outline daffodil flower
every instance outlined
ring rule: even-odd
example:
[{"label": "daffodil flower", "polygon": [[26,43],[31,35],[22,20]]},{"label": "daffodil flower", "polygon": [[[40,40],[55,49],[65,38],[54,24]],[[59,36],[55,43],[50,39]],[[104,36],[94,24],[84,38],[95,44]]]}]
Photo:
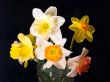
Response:
[{"label": "daffodil flower", "polygon": [[43,65],[43,69],[49,68],[53,65],[60,69],[65,69],[66,65],[66,61],[65,57],[69,56],[71,54],[69,53],[73,53],[72,52],[64,48],[63,46],[57,45],[52,44],[52,43],[45,40],[39,38],[39,40],[37,37],[37,44],[38,46],[35,51],[36,58],[40,59],[38,60],[42,60],[46,59],[48,61]]},{"label": "daffodil flower", "polygon": [[[46,40],[48,40],[50,37],[52,40],[52,41],[59,44],[59,41],[61,44],[62,40],[62,39],[59,38],[63,36],[62,35],[61,32],[60,27],[64,24],[65,20],[63,17],[59,16],[57,16],[57,8],[53,6],[52,6],[48,8],[45,12],[44,14],[41,9],[37,8],[34,8],[32,14],[33,12],[33,16],[35,19],[31,27],[30,28],[30,32],[32,35],[40,37]],[[65,40],[64,38],[63,40]]]},{"label": "daffodil flower", "polygon": [[86,15],[82,17],[81,20],[78,19],[74,17],[71,18],[71,20],[73,24],[69,26],[69,29],[73,30],[74,31],[75,31],[74,35],[74,39],[75,39],[77,43],[83,42],[84,39],[86,39],[90,42],[94,41],[93,40],[93,36],[92,35],[95,31],[94,27],[92,25],[88,25],[89,23],[89,17]]},{"label": "daffodil flower", "polygon": [[18,36],[18,38],[20,42],[16,41],[12,44],[10,53],[10,57],[14,59],[18,59],[18,60],[22,65],[23,61],[25,65],[23,66],[27,66],[27,61],[31,59],[34,59],[33,51],[33,47],[31,41],[28,37],[21,33],[19,33]]},{"label": "daffodil flower", "polygon": [[66,75],[69,77],[74,77],[78,74],[81,75],[81,72],[87,72],[88,68],[89,70],[89,65],[91,62],[91,57],[86,56],[88,52],[88,50],[84,48],[83,47],[81,55],[71,58],[70,57],[67,61],[67,65],[70,70],[71,68],[71,71]]}]

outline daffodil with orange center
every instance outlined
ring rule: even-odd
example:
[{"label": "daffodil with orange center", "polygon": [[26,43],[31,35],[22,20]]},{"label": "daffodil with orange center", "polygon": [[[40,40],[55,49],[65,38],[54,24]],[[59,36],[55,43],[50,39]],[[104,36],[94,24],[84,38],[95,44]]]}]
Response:
[{"label": "daffodil with orange center", "polygon": [[55,62],[61,59],[62,55],[62,51],[59,45],[51,45],[45,48],[45,58],[48,60],[55,61]]},{"label": "daffodil with orange center", "polygon": [[40,60],[42,60],[46,59],[48,61],[43,65],[43,69],[48,68],[49,68],[53,65],[60,69],[65,69],[66,65],[66,61],[65,57],[69,56],[71,54],[69,53],[73,53],[72,52],[64,48],[63,46],[59,45],[55,45],[50,42],[47,41],[40,38],[37,38],[37,42],[36,42],[38,46],[35,51],[35,53],[36,57]]},{"label": "daffodil with orange center", "polygon": [[14,59],[18,59],[19,62],[22,63],[24,62],[26,66],[28,60],[33,59],[34,59],[33,51],[33,47],[30,39],[22,33],[19,33],[18,36],[18,40],[19,38],[20,42],[16,41],[12,44],[10,52],[10,57]]},{"label": "daffodil with orange center", "polygon": [[75,39],[77,43],[83,42],[84,39],[86,39],[90,42],[94,41],[93,40],[93,36],[92,35],[95,31],[94,27],[91,25],[89,25],[89,16],[86,15],[82,17],[81,20],[78,19],[74,17],[71,18],[71,20],[73,24],[69,26],[69,29],[73,30],[75,32],[73,36],[74,36],[74,40]]},{"label": "daffodil with orange center", "polygon": [[89,68],[89,66],[91,62],[91,57],[86,56],[88,52],[88,50],[84,48],[83,47],[81,55],[68,59],[67,64],[69,69],[71,69],[71,71],[66,75],[69,77],[75,77],[78,73],[80,76],[82,72],[87,72]]}]

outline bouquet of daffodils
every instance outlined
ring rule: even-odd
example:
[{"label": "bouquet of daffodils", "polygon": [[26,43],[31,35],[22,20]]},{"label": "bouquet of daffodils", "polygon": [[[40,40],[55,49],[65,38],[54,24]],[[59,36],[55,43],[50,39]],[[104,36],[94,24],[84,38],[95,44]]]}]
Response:
[{"label": "bouquet of daffodils", "polygon": [[[89,50],[84,47],[82,50],[81,54],[75,57],[70,58],[70,54],[74,52],[75,51],[70,51],[72,50],[73,42],[75,41],[78,43],[80,43],[84,41],[84,39],[86,39],[90,42],[94,41],[93,40],[93,36],[92,35],[95,31],[94,27],[91,25],[89,25],[89,17],[86,15],[81,18],[81,20],[74,17],[71,18],[72,23],[68,28],[73,31],[74,31],[74,34],[71,41],[70,48],[71,49],[68,49],[64,48],[64,46],[67,41],[67,39],[62,37],[62,33],[60,27],[64,24],[65,20],[63,17],[59,16],[57,16],[57,8],[53,6],[51,6],[43,13],[41,9],[37,8],[34,8],[32,12],[32,14],[34,18],[35,19],[30,28],[30,33],[26,35],[22,34],[24,33],[19,33],[18,36],[17,35],[19,41],[14,41],[12,45],[11,46],[10,53],[10,57],[15,60],[17,59],[22,66],[23,64],[25,68],[27,67],[28,63],[29,60],[33,60],[36,61],[39,67],[37,67],[41,70],[39,71],[43,71],[44,76],[42,76],[42,78],[48,77],[48,81],[43,80],[46,82],[54,82],[55,78],[56,79],[58,78],[53,77],[55,73],[52,72],[52,69],[54,69],[53,71],[57,69],[60,74],[61,69],[62,71],[63,69],[63,76],[70,77],[75,77],[78,73],[80,76],[82,72],[87,72],[89,65],[91,62],[91,57],[87,56]],[[60,81],[55,81],[58,82],[65,82],[62,80]],[[38,82],[42,82],[40,77],[38,76],[40,80],[40,81]],[[54,79],[50,81],[49,79]],[[41,75],[42,72],[40,72]],[[50,71],[51,69],[51,73]],[[46,75],[44,74],[48,74]],[[67,80],[66,82],[68,82]],[[49,77],[48,75],[49,74]]]}]

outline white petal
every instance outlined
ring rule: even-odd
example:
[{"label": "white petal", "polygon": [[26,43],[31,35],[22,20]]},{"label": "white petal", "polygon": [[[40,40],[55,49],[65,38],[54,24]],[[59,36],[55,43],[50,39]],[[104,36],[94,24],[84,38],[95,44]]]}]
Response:
[{"label": "white petal", "polygon": [[63,39],[62,38],[62,34],[60,29],[57,30],[57,31],[53,33],[53,36],[58,37],[59,40]]},{"label": "white petal", "polygon": [[46,36],[42,35],[44,36],[39,36],[45,40],[48,40],[49,38],[48,34],[44,35]]},{"label": "white petal", "polygon": [[64,46],[67,40],[68,39],[64,38],[62,40],[62,46]]},{"label": "white petal", "polygon": [[59,27],[63,25],[65,21],[66,20],[62,17],[61,16],[57,16],[58,25]]},{"label": "white petal", "polygon": [[42,42],[45,47],[48,46],[53,45],[51,42],[47,41],[42,39]]},{"label": "white petal", "polygon": [[65,69],[66,65],[66,61],[65,57],[62,57],[61,59],[54,64],[57,68],[61,69]]},{"label": "white petal", "polygon": [[63,55],[65,56],[69,56],[72,52],[62,47],[61,47]]},{"label": "white petal", "polygon": [[36,62],[38,62],[38,59],[36,58],[32,59]]},{"label": "white petal", "polygon": [[36,21],[34,21],[30,28],[30,34],[32,34],[34,36],[38,36],[38,35],[34,28],[34,25]]},{"label": "white petal", "polygon": [[41,9],[37,8],[34,8],[32,12],[34,18],[39,20],[40,19],[41,19],[44,14]]},{"label": "white petal", "polygon": [[53,24],[52,26],[54,27],[51,27],[55,30],[53,31],[56,31],[64,24],[65,20],[63,17],[59,16],[53,16],[53,18],[52,16],[50,20],[54,23]]},{"label": "white petal", "polygon": [[87,55],[89,51],[88,49],[84,48],[82,50],[81,56],[83,56],[83,57]]},{"label": "white petal", "polygon": [[67,65],[69,69],[74,68],[72,67],[76,67],[80,64],[78,63],[80,59],[80,56],[75,56],[77,57],[69,58],[67,61]]},{"label": "white petal", "polygon": [[43,40],[41,37],[36,37],[36,45],[39,46],[43,47],[44,50],[46,46],[44,45]]},{"label": "white petal", "polygon": [[37,37],[36,40],[36,45],[39,46],[43,47],[44,48],[48,46],[53,45],[51,42],[45,40],[40,37]]},{"label": "white petal", "polygon": [[35,54],[36,58],[41,59],[39,60],[44,60],[45,58],[45,53],[44,55],[45,51],[44,53],[45,50],[41,47],[37,47],[35,50]]},{"label": "white petal", "polygon": [[36,37],[36,43],[34,43],[38,46],[42,46],[42,42],[40,38],[41,37]]},{"label": "white petal", "polygon": [[58,45],[64,46],[64,44],[65,44],[67,39],[65,38],[62,39],[62,34],[60,29],[58,30],[57,31],[52,33],[52,34],[49,35],[52,40],[55,44],[60,44]]},{"label": "white petal", "polygon": [[18,41],[14,41],[13,44],[19,44],[19,42]]},{"label": "white petal", "polygon": [[70,77],[75,77],[77,74],[76,69],[74,68],[65,76]]},{"label": "white petal", "polygon": [[18,62],[22,65],[23,65],[23,61],[22,63],[19,59]]},{"label": "white petal", "polygon": [[46,15],[52,16],[56,16],[57,14],[57,8],[53,6],[49,7],[45,12]]},{"label": "white petal", "polygon": [[55,44],[59,44],[61,42],[62,38],[61,32],[60,29],[58,31],[54,32],[53,33],[49,35],[51,39]]},{"label": "white petal", "polygon": [[55,62],[49,61],[48,61],[43,65],[43,69],[50,68],[54,63]]}]

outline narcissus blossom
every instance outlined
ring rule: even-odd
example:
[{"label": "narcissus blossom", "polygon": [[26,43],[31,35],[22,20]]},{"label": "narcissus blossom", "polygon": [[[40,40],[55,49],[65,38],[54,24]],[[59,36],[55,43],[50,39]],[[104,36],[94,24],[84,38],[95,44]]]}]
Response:
[{"label": "narcissus blossom", "polygon": [[82,72],[87,72],[87,71],[89,68],[89,66],[91,62],[91,57],[86,56],[88,52],[88,50],[84,48],[83,47],[81,55],[71,58],[70,57],[67,61],[67,65],[70,70],[71,68],[71,71],[66,75],[69,77],[75,77],[78,73],[80,76]]},{"label": "narcissus blossom", "polygon": [[38,46],[35,51],[36,57],[37,58],[40,60],[42,60],[46,59],[48,61],[43,65],[43,69],[48,68],[49,68],[53,65],[60,69],[65,69],[66,65],[66,61],[65,57],[69,56],[71,54],[69,53],[73,53],[72,52],[64,48],[63,46],[59,45],[55,45],[50,42],[47,41],[39,38],[38,37],[36,42]]},{"label": "narcissus blossom", "polygon": [[93,40],[93,36],[92,35],[95,31],[94,27],[92,25],[88,25],[89,23],[89,17],[86,15],[82,17],[81,20],[78,19],[74,17],[71,18],[71,20],[73,24],[69,26],[69,29],[73,30],[74,31],[75,31],[74,35],[74,39],[75,39],[77,43],[83,42],[84,39],[86,39],[90,42],[94,41]]},{"label": "narcissus blossom", "polygon": [[65,20],[63,17],[59,16],[57,16],[57,8],[53,6],[52,6],[48,8],[45,12],[44,14],[41,9],[37,8],[34,8],[32,14],[33,12],[33,16],[35,19],[30,29],[30,32],[32,35],[40,37],[46,40],[50,39],[49,38],[49,37],[56,43],[62,42],[62,40],[58,38],[62,37],[60,27],[64,24]]},{"label": "narcissus blossom", "polygon": [[17,60],[21,63],[23,63],[24,61],[25,65],[27,61],[31,59],[34,59],[33,51],[33,47],[31,41],[28,37],[21,33],[19,33],[18,36],[18,38],[20,42],[16,41],[12,44],[10,53],[10,57],[14,59],[19,59]]}]

